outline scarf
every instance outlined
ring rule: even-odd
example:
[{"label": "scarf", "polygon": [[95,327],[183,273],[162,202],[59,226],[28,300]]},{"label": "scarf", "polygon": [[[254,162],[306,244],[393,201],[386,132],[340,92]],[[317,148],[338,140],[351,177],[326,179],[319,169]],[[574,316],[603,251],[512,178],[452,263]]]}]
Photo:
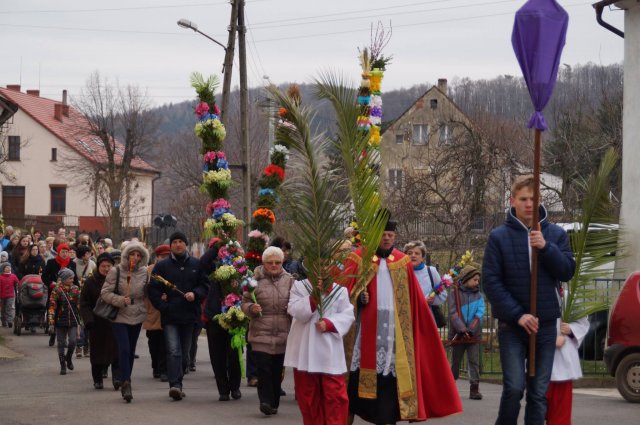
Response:
[{"label": "scarf", "polygon": [[62,259],[59,255],[56,255],[55,259],[56,263],[61,267],[59,268],[66,268],[69,264],[71,260],[68,256],[66,259]]},{"label": "scarf", "polygon": [[426,266],[426,264],[424,263],[420,263],[419,265],[415,266],[413,266],[414,271],[416,271],[423,270]]}]

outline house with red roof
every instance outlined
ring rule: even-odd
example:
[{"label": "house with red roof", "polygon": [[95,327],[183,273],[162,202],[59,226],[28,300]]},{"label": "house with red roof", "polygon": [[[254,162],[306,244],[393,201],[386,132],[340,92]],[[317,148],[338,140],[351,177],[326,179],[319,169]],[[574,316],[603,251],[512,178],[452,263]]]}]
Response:
[{"label": "house with red roof", "polygon": [[[67,103],[67,92],[63,91],[61,101],[41,97],[38,89],[22,92],[19,85],[9,85],[0,89],[0,100],[18,107],[17,111],[4,125],[0,137],[5,157],[0,163],[3,168],[0,178],[1,194],[0,207],[5,223],[24,228],[35,228],[44,231],[63,226],[83,231],[105,234],[108,228],[108,209],[105,205],[105,188],[86,181],[86,170],[97,169],[96,165],[107,163],[106,151],[101,140],[86,131],[88,119]],[[129,200],[120,207],[124,227],[152,226],[153,184],[160,176],[159,171],[139,157],[135,157],[131,164],[132,174]],[[121,161],[125,145],[115,140],[115,162]]]}]

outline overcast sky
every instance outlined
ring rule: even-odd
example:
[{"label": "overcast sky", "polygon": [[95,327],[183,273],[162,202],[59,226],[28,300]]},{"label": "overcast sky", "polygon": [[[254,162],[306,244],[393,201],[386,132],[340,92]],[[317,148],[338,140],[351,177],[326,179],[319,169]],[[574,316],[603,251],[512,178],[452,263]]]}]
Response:
[{"label": "overcast sky", "polygon": [[[394,33],[384,53],[394,56],[383,81],[383,91],[427,82],[434,83],[440,76],[451,80],[455,77],[490,78],[503,74],[521,75],[510,44],[514,13],[526,1],[520,0],[323,0],[246,0],[249,86],[261,86],[266,75],[274,82],[307,82],[321,70],[333,69],[347,73],[356,84],[359,75],[358,48],[370,44],[370,25],[380,20],[387,26],[391,23]],[[154,104],[191,100],[195,94],[189,85],[190,72],[220,73],[224,55],[222,48],[198,34],[177,26],[176,21],[183,17],[198,24],[199,29],[226,45],[230,11],[230,4],[222,0],[112,0],[108,2],[65,0],[0,0],[0,86],[21,83],[23,90],[40,88],[42,96],[59,99],[64,88],[75,96],[94,70],[113,80],[146,88]],[[610,64],[623,61],[623,39],[597,25],[592,5],[596,0],[561,0],[571,18],[562,62],[573,65],[583,63]],[[605,20],[623,30],[624,12],[605,10]],[[237,49],[233,85],[238,85]]]}]

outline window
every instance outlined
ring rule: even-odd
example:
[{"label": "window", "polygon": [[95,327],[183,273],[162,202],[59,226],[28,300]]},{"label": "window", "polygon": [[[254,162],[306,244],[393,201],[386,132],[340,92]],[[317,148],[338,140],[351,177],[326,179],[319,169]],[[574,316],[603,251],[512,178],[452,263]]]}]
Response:
[{"label": "window", "polygon": [[57,148],[52,148],[51,151],[51,161],[57,161]]},{"label": "window", "polygon": [[430,105],[431,109],[437,109],[438,104],[438,100],[436,99],[430,99]]},{"label": "window", "polygon": [[389,186],[393,188],[399,189],[402,187],[403,173],[402,169],[390,169],[389,172]]},{"label": "window", "polygon": [[9,144],[8,159],[10,161],[20,161],[20,136],[8,136],[8,146]]},{"label": "window", "polygon": [[395,136],[396,144],[403,144],[404,140],[404,134],[396,134]]},{"label": "window", "polygon": [[412,138],[412,143],[415,145],[426,145],[428,142],[429,125],[425,124],[417,124],[413,125]]},{"label": "window", "polygon": [[66,214],[66,186],[50,186],[51,198],[51,214]]},{"label": "window", "polygon": [[448,125],[444,125],[440,127],[439,132],[439,140],[440,144],[448,144],[450,141],[450,131]]}]

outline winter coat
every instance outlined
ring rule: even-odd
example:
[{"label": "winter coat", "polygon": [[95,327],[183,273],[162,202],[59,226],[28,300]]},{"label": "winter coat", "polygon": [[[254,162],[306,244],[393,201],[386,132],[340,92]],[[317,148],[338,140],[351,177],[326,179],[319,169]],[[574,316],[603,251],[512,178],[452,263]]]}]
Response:
[{"label": "winter coat", "polygon": [[[448,307],[450,324],[449,331],[449,339],[451,339],[458,333],[470,332],[472,336],[480,336],[482,329],[482,321],[485,311],[485,305],[483,297],[478,287],[470,288],[462,285],[457,288],[451,288],[451,293],[448,298]],[[457,305],[458,298],[459,298],[460,310],[461,315],[458,314]]]},{"label": "winter coat", "polygon": [[[156,264],[153,272],[175,285],[183,293],[193,292],[195,296],[194,300],[190,302],[180,293],[167,287],[155,279],[151,279],[148,293],[153,306],[161,312],[161,322],[163,326],[167,324],[184,324],[197,323],[200,319],[202,302],[206,297],[209,285],[208,279],[201,269],[199,260],[187,254],[184,258],[179,259],[172,253],[169,257]],[[161,298],[163,293],[167,295],[166,301]]]},{"label": "winter coat", "polygon": [[[112,322],[133,325],[141,324],[146,318],[146,310],[144,302],[145,294],[145,289],[148,279],[147,266],[149,259],[149,254],[142,244],[135,242],[130,242],[123,251],[122,256],[122,261],[118,266],[114,267],[109,271],[104,284],[101,290],[101,297],[105,303],[111,304],[119,308],[118,315]],[[130,282],[127,283],[129,272],[128,256],[133,251],[138,251],[142,253],[143,257],[131,272]],[[125,307],[124,298],[128,295],[131,300],[131,304]],[[119,275],[118,288],[116,293],[116,281],[119,269]]]},{"label": "winter coat", "polygon": [[[147,313],[147,317],[143,323],[143,328],[150,331],[157,330],[162,330],[161,321],[161,317],[160,313],[153,305],[150,300],[148,296],[149,285],[147,285],[146,290],[145,305]],[[152,275],[155,264],[148,266],[148,275],[150,276]]]},{"label": "winter coat", "polygon": [[[222,291],[219,283],[214,280],[210,280],[208,292],[203,309],[204,313],[204,317],[208,320],[210,320],[216,315],[221,313],[222,300]],[[205,252],[200,259],[200,267],[205,276],[210,276],[215,271],[216,267],[215,266],[218,254],[218,248],[214,246],[210,248]]]},{"label": "winter coat", "polygon": [[75,269],[76,275],[82,290],[83,283],[91,274],[95,272],[96,267],[97,267],[94,261],[90,259],[87,262],[77,259],[72,260],[75,264]]},{"label": "winter coat", "polygon": [[[530,261],[529,228],[515,216],[515,211],[512,207],[505,223],[492,231],[485,249],[483,265],[483,290],[492,305],[493,315],[501,321],[516,325],[521,316],[530,312]],[[541,326],[549,325],[554,326],[556,319],[561,316],[558,301],[558,289],[561,282],[570,281],[575,271],[575,263],[566,232],[562,228],[547,221],[546,209],[540,206],[540,226],[546,245],[538,253],[537,315]]]},{"label": "winter coat", "polygon": [[34,256],[29,256],[25,262],[21,262],[19,266],[19,271],[18,276],[20,279],[25,276],[31,274],[42,274],[44,270],[45,266],[44,259],[39,255]]},{"label": "winter coat", "polygon": [[[47,262],[42,273],[42,280],[50,291],[54,287],[58,279],[58,273],[61,268],[57,261],[55,257],[47,261]],[[74,271],[74,280],[73,284],[77,286],[79,285],[75,271],[75,263],[71,260],[66,267],[73,271]]]},{"label": "winter coat", "polygon": [[262,308],[262,315],[255,315],[249,311],[254,302],[249,292],[244,294],[241,307],[243,312],[252,318],[249,325],[248,341],[252,344],[252,350],[272,354],[280,354],[285,352],[287,338],[291,325],[291,318],[287,311],[291,288],[295,279],[283,269],[280,274],[273,277],[262,273],[261,268],[257,268],[254,277],[258,282],[255,292],[256,301]]},{"label": "winter coat", "polygon": [[92,364],[101,365],[107,365],[112,363],[117,357],[117,346],[110,321],[101,317],[94,315],[93,310],[100,296],[101,290],[104,284],[106,277],[97,272],[86,279],[80,297],[80,315],[86,329],[90,330],[90,359]]},{"label": "winter coat", "polygon": [[74,327],[79,325],[79,305],[80,289],[77,285],[66,286],[61,283],[57,283],[53,288],[49,300],[48,318],[50,326],[61,327]]},{"label": "winter coat", "polygon": [[7,274],[5,273],[0,273],[0,299],[14,298],[16,293],[17,286],[19,281],[16,275],[12,273]]}]

